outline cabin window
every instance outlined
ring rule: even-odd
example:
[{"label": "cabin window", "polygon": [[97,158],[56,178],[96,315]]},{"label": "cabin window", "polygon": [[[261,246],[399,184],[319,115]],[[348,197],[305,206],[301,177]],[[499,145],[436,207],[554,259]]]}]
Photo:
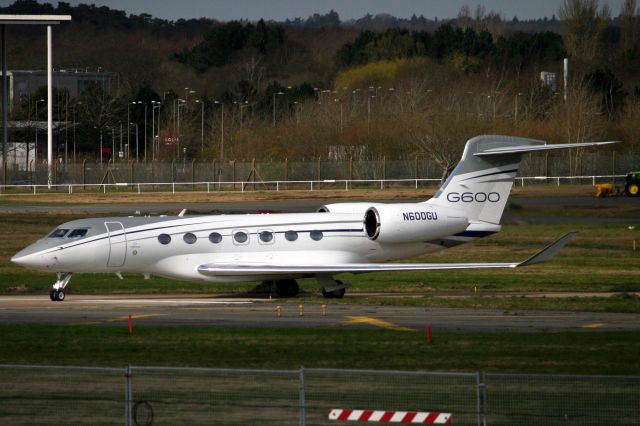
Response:
[{"label": "cabin window", "polygon": [[212,232],[209,236],[209,241],[214,244],[217,244],[221,242],[222,240],[222,236],[220,233],[216,232]]},{"label": "cabin window", "polygon": [[85,236],[87,234],[88,230],[89,229],[74,229],[69,233],[68,238],[81,238]]},{"label": "cabin window", "polygon": [[323,238],[323,234],[322,231],[315,230],[310,232],[310,238],[315,241],[319,241]]},{"label": "cabin window", "polygon": [[259,238],[261,242],[265,243],[269,243],[273,241],[273,233],[269,231],[262,231],[260,232],[259,233]]},{"label": "cabin window", "polygon": [[54,230],[49,236],[49,238],[61,238],[65,236],[69,231],[68,229],[59,229],[61,228]]},{"label": "cabin window", "polygon": [[247,242],[248,240],[248,236],[246,232],[239,231],[234,234],[234,240],[239,243],[242,244]]},{"label": "cabin window", "polygon": [[298,238],[298,234],[296,231],[288,230],[290,231],[286,231],[284,235],[285,235],[285,239],[292,242],[297,240]]},{"label": "cabin window", "polygon": [[166,245],[170,243],[171,241],[171,236],[167,234],[161,234],[158,236],[158,240],[161,244]]},{"label": "cabin window", "polygon": [[183,236],[183,240],[188,244],[194,244],[197,240],[197,236],[192,233],[187,233]]}]

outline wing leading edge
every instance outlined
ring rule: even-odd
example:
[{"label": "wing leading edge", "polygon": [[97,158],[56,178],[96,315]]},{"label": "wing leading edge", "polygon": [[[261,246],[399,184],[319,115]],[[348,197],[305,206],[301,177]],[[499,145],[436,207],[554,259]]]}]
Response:
[{"label": "wing leading edge", "polygon": [[204,264],[197,267],[198,272],[204,275],[215,276],[257,276],[269,274],[277,275],[282,274],[327,274],[354,273],[433,270],[477,269],[490,268],[513,268],[541,263],[551,260],[576,234],[576,232],[569,232],[531,257],[521,262],[501,263],[435,263],[431,264],[419,263],[386,264],[368,263],[339,264],[335,265],[292,265],[240,263],[236,264],[222,264],[214,263]]}]

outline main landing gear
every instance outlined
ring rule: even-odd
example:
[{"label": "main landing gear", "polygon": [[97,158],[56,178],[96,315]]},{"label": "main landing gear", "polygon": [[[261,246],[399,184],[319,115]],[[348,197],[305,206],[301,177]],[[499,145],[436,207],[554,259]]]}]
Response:
[{"label": "main landing gear", "polygon": [[[331,276],[323,275],[315,276],[318,281],[322,295],[326,298],[343,298],[345,294],[347,286],[346,284],[339,280],[334,280]],[[282,280],[266,281],[264,283],[270,286],[275,284],[276,288],[276,294],[280,297],[295,297],[299,292],[299,286],[296,280],[292,279],[280,279]]]},{"label": "main landing gear", "polygon": [[292,279],[286,279],[282,280],[278,280],[274,281],[276,288],[276,292],[278,296],[283,297],[295,297],[299,292],[299,286],[296,280]]},{"label": "main landing gear", "polygon": [[57,273],[57,280],[50,292],[50,299],[53,301],[58,301],[60,302],[65,300],[66,295],[65,290],[72,276],[72,273]]}]

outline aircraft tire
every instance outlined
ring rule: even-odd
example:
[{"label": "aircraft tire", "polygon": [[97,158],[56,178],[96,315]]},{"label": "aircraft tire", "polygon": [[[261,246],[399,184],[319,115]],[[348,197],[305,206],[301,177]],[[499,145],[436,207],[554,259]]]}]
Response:
[{"label": "aircraft tire", "polygon": [[51,301],[56,301],[57,299],[57,291],[54,289],[53,288],[50,292],[50,297]]},{"label": "aircraft tire", "polygon": [[290,279],[282,280],[276,281],[276,291],[279,297],[294,297],[298,294],[299,290],[298,284],[296,280]]},{"label": "aircraft tire", "polygon": [[[322,289],[322,294],[324,298],[339,298],[339,299],[344,297],[346,290],[347,289],[343,288],[331,291],[326,291],[323,287]],[[340,285],[344,285],[343,281],[337,280],[336,279],[336,283]]]},{"label": "aircraft tire", "polygon": [[65,300],[66,295],[64,290],[58,290],[56,293],[56,301],[57,301],[61,302]]}]

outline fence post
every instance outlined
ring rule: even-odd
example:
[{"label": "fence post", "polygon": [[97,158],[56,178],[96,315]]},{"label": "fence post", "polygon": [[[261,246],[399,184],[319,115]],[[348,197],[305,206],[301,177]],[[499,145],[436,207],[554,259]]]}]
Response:
[{"label": "fence post", "polygon": [[386,156],[383,156],[383,163],[382,176],[381,189],[385,188],[384,187],[384,181],[386,180],[387,164]]},{"label": "fence post", "polygon": [[131,164],[130,175],[130,183],[134,183],[134,163],[132,160]]},{"label": "fence post", "polygon": [[174,183],[175,183],[175,160],[172,160],[171,165],[171,182]]},{"label": "fence post", "polygon": [[131,367],[130,364],[127,368],[125,375],[125,426],[131,426],[132,422],[132,378]]},{"label": "fence post", "polygon": [[482,426],[487,426],[488,406],[487,387],[488,389],[487,377],[486,373],[482,371],[481,376],[482,399]]},{"label": "fence post", "polygon": [[[288,179],[289,171],[288,162],[288,158],[289,157],[285,158],[284,167],[284,182],[286,182],[290,179]],[[284,189],[288,189],[286,185],[286,183]]]},{"label": "fence post", "polygon": [[192,189],[193,192],[195,189],[195,159],[196,158],[192,159],[191,169],[191,173]]},{"label": "fence post", "polygon": [[317,163],[317,180],[320,181],[321,179],[321,158],[322,157],[318,156]]},{"label": "fence post", "polygon": [[82,189],[85,190],[86,180],[86,164],[87,160],[85,158],[82,163]]},{"label": "fence post", "polygon": [[300,415],[300,426],[306,426],[306,412],[305,393],[304,372],[304,368],[305,367],[301,366],[299,372],[299,393]]}]

